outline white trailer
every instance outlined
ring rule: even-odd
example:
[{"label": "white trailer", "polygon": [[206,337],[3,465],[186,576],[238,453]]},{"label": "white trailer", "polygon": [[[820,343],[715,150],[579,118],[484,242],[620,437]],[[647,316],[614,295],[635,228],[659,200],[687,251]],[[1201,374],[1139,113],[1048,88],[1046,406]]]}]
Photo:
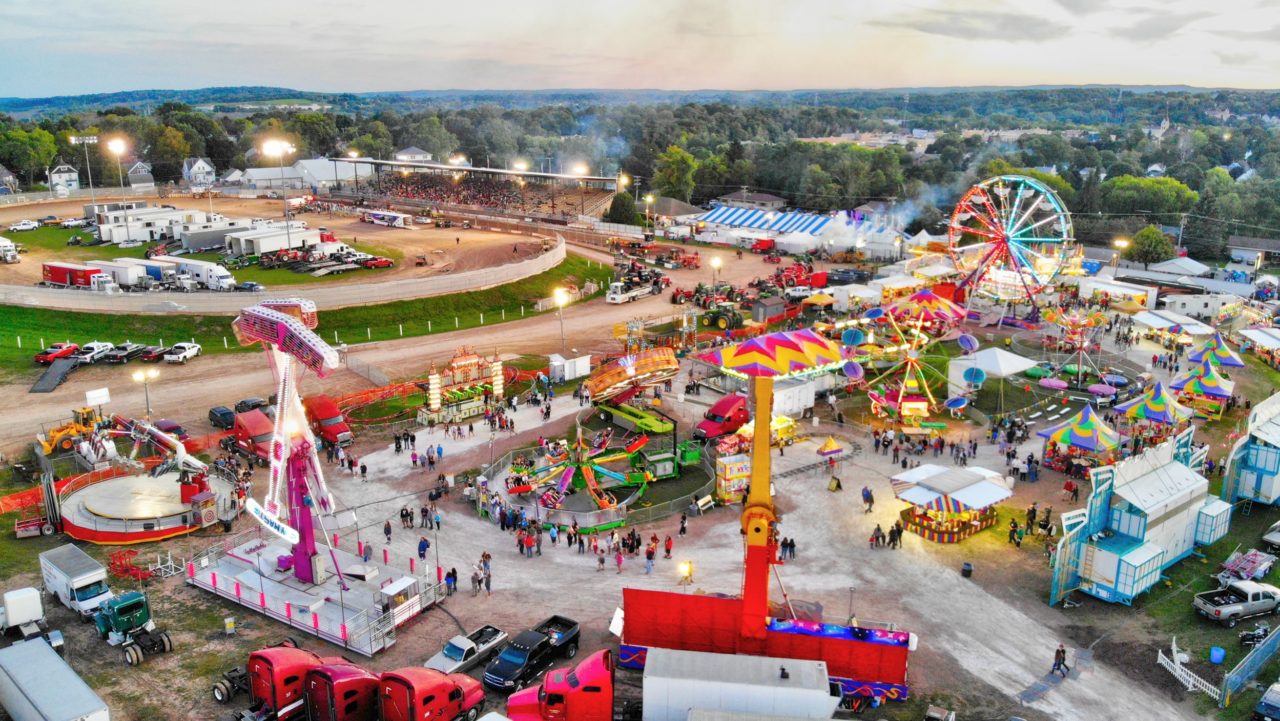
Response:
[{"label": "white trailer", "polygon": [[824,290],[836,300],[833,307],[837,312],[847,312],[861,305],[881,305],[882,293],[880,289],[860,284],[848,284],[848,285],[828,287]]},{"label": "white trailer", "polygon": [[831,719],[841,699],[832,694],[826,663],[819,661],[682,651],[650,647],[644,670],[642,717],[644,721],[686,721],[693,709],[803,719]]},{"label": "white trailer", "polygon": [[226,234],[225,240],[225,251],[232,256],[255,256],[287,249],[299,249],[317,246],[321,243],[321,235],[318,230],[314,230],[274,227],[268,227]]},{"label": "white trailer", "polygon": [[0,650],[0,704],[14,721],[110,721],[109,707],[43,639],[31,639]]},{"label": "white trailer", "polygon": [[774,392],[773,411],[774,415],[787,416],[796,419],[803,417],[806,413],[814,407],[818,389],[816,381],[810,380],[801,382],[783,380],[776,384]]},{"label": "white trailer", "polygon": [[20,629],[22,638],[30,638],[39,635],[45,622],[45,616],[41,596],[38,590],[30,587],[4,592],[0,607],[0,633],[6,633],[15,628]]},{"label": "white trailer", "polygon": [[108,585],[106,568],[79,548],[71,544],[61,546],[38,554],[45,591],[57,597],[62,604],[86,618],[90,618],[97,612],[99,603],[115,596]]},{"label": "white trailer", "polygon": [[116,261],[98,260],[88,260],[85,264],[90,267],[98,268],[112,277],[117,285],[123,288],[130,288],[136,286],[150,285],[150,278],[145,268]]},{"label": "white trailer", "polygon": [[115,263],[135,266],[141,268],[157,283],[166,284],[174,282],[178,273],[178,265],[174,263],[150,259],[128,258],[116,258]]},{"label": "white trailer", "polygon": [[229,271],[224,267],[216,263],[194,259],[165,255],[167,256],[156,256],[152,259],[175,263],[180,273],[189,275],[197,283],[211,290],[222,291],[231,290],[235,287],[236,281]]}]

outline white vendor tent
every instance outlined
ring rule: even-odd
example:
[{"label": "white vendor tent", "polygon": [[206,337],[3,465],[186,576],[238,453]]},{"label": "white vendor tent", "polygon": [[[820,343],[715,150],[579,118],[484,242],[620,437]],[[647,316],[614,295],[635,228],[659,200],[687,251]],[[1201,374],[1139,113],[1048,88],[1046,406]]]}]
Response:
[{"label": "white vendor tent", "polygon": [[997,347],[988,347],[969,356],[972,360],[972,364],[985,372],[989,378],[1004,378],[1021,373],[1035,366],[1037,362]]},{"label": "white vendor tent", "polygon": [[1148,309],[1156,308],[1157,290],[1150,287],[1095,276],[1091,277],[1081,278],[1079,284],[1079,294],[1082,299],[1089,300],[1096,294],[1105,294],[1113,300],[1122,299],[1129,299]]},{"label": "white vendor tent", "polygon": [[1182,333],[1194,338],[1212,336],[1216,331],[1211,327],[1186,315],[1165,310],[1157,311],[1142,311],[1132,316],[1135,324],[1158,330],[1168,331],[1176,327],[1180,329]]},{"label": "white vendor tent", "polygon": [[1182,275],[1201,276],[1210,272],[1210,267],[1189,257],[1180,257],[1152,265],[1148,269],[1149,271],[1160,272]]},{"label": "white vendor tent", "polygon": [[1240,331],[1239,334],[1259,348],[1269,351],[1273,351],[1280,350],[1280,329],[1274,328],[1253,328]]}]

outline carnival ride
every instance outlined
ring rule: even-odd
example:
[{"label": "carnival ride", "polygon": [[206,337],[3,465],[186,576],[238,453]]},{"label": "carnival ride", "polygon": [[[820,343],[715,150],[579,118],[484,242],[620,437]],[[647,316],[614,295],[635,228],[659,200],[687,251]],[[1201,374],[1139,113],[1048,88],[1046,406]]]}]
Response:
[{"label": "carnival ride", "polygon": [[598,368],[583,384],[602,419],[638,433],[665,434],[674,431],[674,426],[670,421],[627,403],[643,393],[646,388],[665,383],[679,373],[679,362],[672,347],[660,347],[622,356]]},{"label": "carnival ride", "polygon": [[[752,437],[750,483],[741,518],[744,547],[744,572],[740,598],[625,588],[620,665],[642,668],[649,647],[826,661],[832,681],[840,687],[842,695],[905,699],[908,692],[905,682],[908,654],[915,644],[911,633],[826,623],[819,619],[804,620],[785,610],[789,617],[772,617],[769,598],[770,575],[781,562],[778,558],[777,514],[772,498],[770,434],[762,423]],[[845,354],[837,343],[808,329],[767,334],[700,356],[726,374],[749,380],[755,418],[771,418],[775,379],[833,371],[845,363]]]},{"label": "carnival ride", "polygon": [[511,489],[513,493],[534,491],[545,486],[553,486],[539,493],[538,502],[545,508],[561,508],[567,496],[577,489],[585,489],[597,508],[604,509],[617,507],[617,501],[614,494],[603,488],[600,479],[606,478],[621,486],[639,486],[641,491],[654,477],[646,471],[622,472],[608,468],[607,464],[628,460],[649,442],[648,436],[644,434],[628,440],[622,448],[610,448],[608,444],[612,434],[607,432],[600,443],[591,443],[584,439],[582,426],[578,426],[576,438],[570,442],[566,453],[552,460],[551,464],[536,471],[537,475],[530,479],[528,483]]},{"label": "carnival ride", "polygon": [[[941,340],[927,334],[923,329],[929,321],[927,315],[918,315],[904,323],[883,308],[873,308],[862,316],[881,325],[878,344],[874,332],[860,339],[858,330],[849,339],[854,349],[851,364],[846,370],[846,376],[866,388],[872,412],[879,417],[893,417],[909,423],[918,423],[940,409],[939,401],[934,389],[947,383],[945,375],[937,369],[945,362],[945,357],[928,351]],[[874,376],[865,372],[867,364],[873,368]]]},{"label": "carnival ride", "polygon": [[1054,190],[1034,178],[1018,175],[1003,175],[984,180],[971,187],[956,205],[948,226],[949,254],[962,277],[957,285],[971,300],[976,294],[1003,307],[1025,303],[1030,307],[1029,320],[1038,318],[1037,297],[1059,274],[1078,271],[1080,260],[1075,250],[1071,216]]}]

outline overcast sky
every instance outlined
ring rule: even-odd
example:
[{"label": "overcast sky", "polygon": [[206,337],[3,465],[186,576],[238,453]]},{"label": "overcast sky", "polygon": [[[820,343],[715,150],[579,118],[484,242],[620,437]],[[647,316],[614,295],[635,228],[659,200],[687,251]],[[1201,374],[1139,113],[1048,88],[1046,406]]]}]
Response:
[{"label": "overcast sky", "polygon": [[190,88],[220,85],[266,85],[320,91],[577,88],[764,89],[1115,83],[1280,88],[1280,0],[544,0],[217,0],[199,3],[169,0],[1,0],[0,96],[42,96],[150,88]]}]

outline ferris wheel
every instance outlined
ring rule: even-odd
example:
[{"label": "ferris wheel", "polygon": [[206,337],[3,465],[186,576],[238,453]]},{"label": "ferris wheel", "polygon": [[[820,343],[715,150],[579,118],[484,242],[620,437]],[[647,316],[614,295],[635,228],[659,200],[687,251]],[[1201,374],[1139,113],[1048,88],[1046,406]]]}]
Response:
[{"label": "ferris wheel", "polygon": [[1073,229],[1069,212],[1053,190],[1033,178],[1017,175],[1004,175],[983,180],[969,189],[955,207],[948,228],[949,251],[962,277],[959,285],[969,292],[1005,304],[1027,302],[1036,307],[1035,297],[1059,274],[1067,270],[1075,256]]}]

